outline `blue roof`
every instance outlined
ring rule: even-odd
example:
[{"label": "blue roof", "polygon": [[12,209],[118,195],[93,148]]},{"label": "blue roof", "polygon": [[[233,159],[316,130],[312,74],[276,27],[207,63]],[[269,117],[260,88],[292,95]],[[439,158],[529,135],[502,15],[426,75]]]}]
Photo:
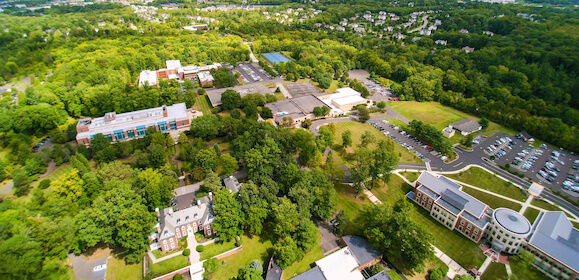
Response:
[{"label": "blue roof", "polygon": [[529,241],[529,244],[539,249],[545,253],[556,259],[572,269],[577,273],[579,272],[579,231],[575,229],[564,213],[560,212],[546,212],[540,215],[534,225],[536,228]]},{"label": "blue roof", "polygon": [[261,55],[272,64],[277,64],[283,62],[288,62],[291,60],[284,55],[280,53],[276,52],[277,53],[265,53]]}]

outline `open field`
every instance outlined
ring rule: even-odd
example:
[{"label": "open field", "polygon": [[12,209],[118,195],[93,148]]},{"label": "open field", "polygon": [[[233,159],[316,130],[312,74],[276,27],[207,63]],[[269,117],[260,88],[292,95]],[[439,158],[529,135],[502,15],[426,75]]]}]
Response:
[{"label": "open field", "polygon": [[512,210],[519,211],[523,205],[510,201],[479,191],[465,186],[462,190],[486,204],[491,208],[495,209],[500,207],[514,209]]},{"label": "open field", "polygon": [[121,279],[131,279],[138,280],[143,279],[143,266],[141,262],[134,264],[127,264],[124,259],[116,257],[112,257],[108,259],[107,266],[106,279],[112,280]]},{"label": "open field", "polygon": [[401,172],[401,176],[402,175],[408,180],[411,182],[413,182],[417,180],[421,173],[417,172]]},{"label": "open field", "polygon": [[495,262],[491,262],[487,269],[481,277],[482,280],[508,280],[509,278],[504,264],[499,263]]},{"label": "open field", "polygon": [[510,258],[509,262],[514,276],[517,276],[518,279],[533,280],[549,280],[550,278],[548,277],[536,268],[532,266],[526,266],[520,261],[519,261],[515,258]]},{"label": "open field", "polygon": [[405,199],[405,194],[412,190],[412,187],[409,185],[401,178],[396,175],[391,175],[388,183],[378,187],[374,187],[371,191],[382,203],[388,204],[392,206],[400,199]]},{"label": "open field", "polygon": [[194,109],[198,110],[203,112],[203,114],[211,114],[211,108],[212,108],[208,100],[208,99],[207,95],[199,95],[195,96],[195,103],[193,106]]},{"label": "open field", "polygon": [[533,224],[533,223],[539,214],[540,212],[541,211],[533,208],[527,208],[524,213],[524,216],[528,219],[531,224]]},{"label": "open field", "polygon": [[[346,151],[351,154],[356,146],[360,144],[361,141],[360,138],[367,130],[375,136],[377,141],[384,140],[392,140],[369,124],[365,123],[353,122],[342,122],[340,123],[334,123],[335,128],[335,132],[334,139],[336,145],[341,146],[342,144],[342,134],[349,129],[352,133],[352,146],[347,148]],[[422,161],[398,144],[394,144],[394,151],[400,155],[400,162],[409,163],[422,163]],[[377,145],[375,144],[371,144],[370,147],[373,148]]]},{"label": "open field", "polygon": [[392,279],[393,280],[403,280],[403,278],[398,275],[395,271],[387,271],[387,273]]},{"label": "open field", "polygon": [[163,275],[167,273],[184,267],[188,265],[189,263],[188,257],[186,257],[182,255],[157,263],[153,264],[152,261],[149,261],[150,266],[150,270],[154,276],[158,276]]},{"label": "open field", "polygon": [[335,93],[339,86],[339,81],[335,80],[333,80],[329,88],[325,90],[325,92],[330,93]]},{"label": "open field", "polygon": [[466,171],[456,174],[449,174],[445,176],[474,186],[480,188],[523,202],[527,199],[527,195],[523,194],[517,187],[510,183],[505,181],[486,171],[480,168],[476,167],[472,167]]},{"label": "open field", "polygon": [[356,190],[352,187],[348,185],[336,184],[335,187],[337,195],[337,211],[343,210],[345,215],[347,218],[347,222],[344,231],[344,235],[357,234],[358,226],[355,222],[361,214],[364,205],[371,203],[369,199],[363,194],[358,194]]},{"label": "open field", "polygon": [[[432,125],[440,130],[452,123],[466,118],[473,119],[477,121],[481,118],[473,116],[450,107],[445,106],[437,102],[427,102],[405,101],[403,102],[392,102],[388,105],[396,111],[411,120],[416,119]],[[484,132],[501,132],[513,135],[517,134],[518,132],[495,123],[489,121],[489,126],[481,131]]]}]

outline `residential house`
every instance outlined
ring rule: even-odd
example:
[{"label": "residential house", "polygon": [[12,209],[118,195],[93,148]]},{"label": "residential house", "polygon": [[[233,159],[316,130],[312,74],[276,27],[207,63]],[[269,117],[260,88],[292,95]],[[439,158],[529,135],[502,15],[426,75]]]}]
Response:
[{"label": "residential house", "polygon": [[464,119],[450,124],[449,127],[456,130],[461,132],[461,134],[465,136],[469,134],[473,133],[482,129],[482,126],[477,122],[473,120],[469,119]]}]

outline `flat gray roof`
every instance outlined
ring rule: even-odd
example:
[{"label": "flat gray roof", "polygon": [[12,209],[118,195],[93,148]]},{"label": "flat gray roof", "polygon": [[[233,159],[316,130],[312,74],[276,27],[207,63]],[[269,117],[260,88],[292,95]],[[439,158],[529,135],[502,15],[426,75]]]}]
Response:
[{"label": "flat gray roof", "polygon": [[233,87],[213,89],[206,90],[207,94],[212,106],[214,107],[222,105],[221,98],[221,94],[228,89],[232,89],[240,93],[241,98],[242,97],[248,94],[260,93],[260,94],[264,95],[268,93],[273,94],[271,90],[261,82],[251,83],[237,86]]},{"label": "flat gray roof", "polygon": [[473,120],[469,119],[465,119],[458,121],[451,124],[452,127],[462,132],[472,132],[477,130],[481,128],[481,125],[477,122]]},{"label": "flat gray roof", "polygon": [[316,266],[307,271],[292,278],[290,279],[295,280],[327,280],[318,266]]},{"label": "flat gray roof", "polygon": [[498,208],[492,213],[497,222],[506,229],[517,234],[528,234],[531,230],[531,225],[529,221],[523,216],[517,212],[511,209],[503,208]]},{"label": "flat gray roof", "polygon": [[577,273],[579,272],[579,231],[573,227],[571,223],[563,212],[545,212],[540,214],[535,223],[536,228],[528,243],[537,248],[571,268]]}]

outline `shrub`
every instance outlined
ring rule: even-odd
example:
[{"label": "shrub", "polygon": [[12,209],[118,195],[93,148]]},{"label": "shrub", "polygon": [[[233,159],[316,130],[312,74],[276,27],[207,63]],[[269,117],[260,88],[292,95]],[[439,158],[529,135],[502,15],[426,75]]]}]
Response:
[{"label": "shrub", "polygon": [[184,279],[182,274],[177,274],[171,279],[174,280],[182,280]]},{"label": "shrub", "polygon": [[186,257],[190,255],[191,251],[190,253],[190,249],[186,249],[184,250],[183,251],[183,256],[187,256]]},{"label": "shrub", "polygon": [[196,247],[196,251],[201,253],[202,252],[204,251],[204,246],[203,245],[199,245]]},{"label": "shrub", "polygon": [[38,186],[41,189],[45,189],[49,187],[51,182],[51,180],[49,179],[45,179],[41,181]]}]

